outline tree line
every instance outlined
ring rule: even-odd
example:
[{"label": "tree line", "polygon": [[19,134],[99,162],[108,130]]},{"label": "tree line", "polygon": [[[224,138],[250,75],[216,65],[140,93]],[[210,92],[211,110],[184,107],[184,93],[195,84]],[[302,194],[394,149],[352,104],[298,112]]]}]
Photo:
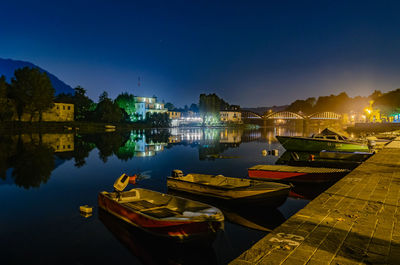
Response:
[{"label": "tree line", "polygon": [[400,112],[400,89],[395,90],[384,93],[376,89],[371,95],[365,97],[359,96],[351,98],[344,92],[337,94],[339,95],[321,96],[317,98],[311,97],[304,100],[297,100],[290,104],[286,109],[287,111],[296,112],[300,112],[307,115],[310,115],[317,112],[323,112],[327,111],[339,113],[363,112],[366,107],[370,106],[371,100],[374,108],[378,108],[383,114],[389,115]]},{"label": "tree line", "polygon": [[37,68],[23,67],[25,68],[16,69],[10,83],[8,83],[4,75],[0,76],[0,122],[16,120],[21,121],[23,114],[30,114],[30,122],[37,114],[41,123],[43,113],[49,110],[53,107],[55,102],[69,103],[74,104],[74,119],[77,121],[102,122],[127,123],[136,122],[147,123],[150,125],[164,127],[169,126],[169,118],[167,113],[146,113],[146,120],[140,121],[136,112],[134,95],[126,93],[122,93],[113,100],[108,96],[107,92],[103,92],[99,97],[97,104],[86,95],[86,90],[80,86],[75,87],[73,94],[67,94],[61,93],[55,97],[55,91],[47,74],[41,71]]}]

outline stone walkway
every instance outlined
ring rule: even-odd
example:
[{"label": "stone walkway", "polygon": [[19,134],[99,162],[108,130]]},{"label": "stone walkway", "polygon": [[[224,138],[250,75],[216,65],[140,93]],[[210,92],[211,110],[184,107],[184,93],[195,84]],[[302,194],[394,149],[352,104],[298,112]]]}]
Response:
[{"label": "stone walkway", "polygon": [[290,218],[284,223],[258,242],[251,248],[230,263],[233,264],[308,264],[312,265],[329,264],[400,264],[400,136],[311,202],[304,208]]}]

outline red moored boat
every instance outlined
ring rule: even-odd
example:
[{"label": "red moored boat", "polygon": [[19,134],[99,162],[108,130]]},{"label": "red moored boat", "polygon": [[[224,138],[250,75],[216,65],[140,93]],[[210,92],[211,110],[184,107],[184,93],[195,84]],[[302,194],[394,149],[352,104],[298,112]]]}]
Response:
[{"label": "red moored boat", "polygon": [[129,177],[124,174],[114,184],[115,192],[100,192],[98,198],[98,203],[101,208],[130,224],[153,234],[167,237],[183,241],[195,239],[211,237],[215,235],[217,231],[223,227],[224,216],[220,210],[210,205],[182,198],[145,189],[136,188],[125,192],[122,191],[129,182]]},{"label": "red moored boat", "polygon": [[332,181],[338,179],[342,177],[350,171],[346,169],[326,168],[304,167],[295,166],[275,165],[257,165],[248,169],[248,174],[250,178],[261,180],[272,181],[304,182],[323,182]]}]

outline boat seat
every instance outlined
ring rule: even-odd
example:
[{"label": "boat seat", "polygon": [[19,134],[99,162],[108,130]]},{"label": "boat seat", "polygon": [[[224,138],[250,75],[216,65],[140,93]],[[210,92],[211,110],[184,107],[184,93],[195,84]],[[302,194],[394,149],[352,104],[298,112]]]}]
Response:
[{"label": "boat seat", "polygon": [[220,185],[220,187],[230,189],[237,187],[238,186],[235,186],[227,184],[228,185]]},{"label": "boat seat", "polygon": [[140,201],[136,201],[123,203],[123,205],[128,207],[134,210],[140,211],[144,209],[154,208],[162,206],[162,204],[155,204],[150,202],[146,200],[138,200]]},{"label": "boat seat", "polygon": [[197,183],[202,184],[208,185],[211,184],[207,181],[197,181]]},{"label": "boat seat", "polygon": [[166,218],[175,216],[180,215],[179,213],[172,210],[168,208],[164,207],[159,207],[161,208],[149,209],[145,209],[140,212],[147,214],[145,215],[148,215],[157,218]]}]

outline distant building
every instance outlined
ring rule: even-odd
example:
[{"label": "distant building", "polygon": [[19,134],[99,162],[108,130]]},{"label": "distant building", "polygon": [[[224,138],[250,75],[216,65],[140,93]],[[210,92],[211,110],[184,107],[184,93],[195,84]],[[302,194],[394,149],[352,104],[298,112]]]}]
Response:
[{"label": "distant building", "polygon": [[[59,122],[74,121],[74,104],[64,103],[54,103],[54,105],[51,109],[46,111],[42,113],[42,121],[54,121]],[[39,121],[39,114],[35,113],[31,119],[31,115],[28,113],[24,113],[21,117],[21,121],[32,121],[36,122]],[[18,118],[16,114],[15,114],[13,118],[14,120],[18,120]]]},{"label": "distant building", "polygon": [[149,113],[166,113],[167,109],[164,108],[164,104],[162,103],[157,102],[157,98],[155,97],[135,97],[135,103],[136,113],[138,117],[139,120],[145,120],[146,118],[146,114]]},{"label": "distant building", "polygon": [[180,119],[181,118],[181,114],[183,114],[179,111],[168,111],[169,118],[172,120],[176,119]]},{"label": "distant building", "polygon": [[241,112],[240,111],[230,110],[222,110],[224,111],[220,111],[220,119],[222,122],[229,123],[242,123],[241,114]]},{"label": "distant building", "polygon": [[239,105],[231,105],[228,107],[220,110],[220,118],[221,122],[228,123],[242,123],[242,119]]}]

